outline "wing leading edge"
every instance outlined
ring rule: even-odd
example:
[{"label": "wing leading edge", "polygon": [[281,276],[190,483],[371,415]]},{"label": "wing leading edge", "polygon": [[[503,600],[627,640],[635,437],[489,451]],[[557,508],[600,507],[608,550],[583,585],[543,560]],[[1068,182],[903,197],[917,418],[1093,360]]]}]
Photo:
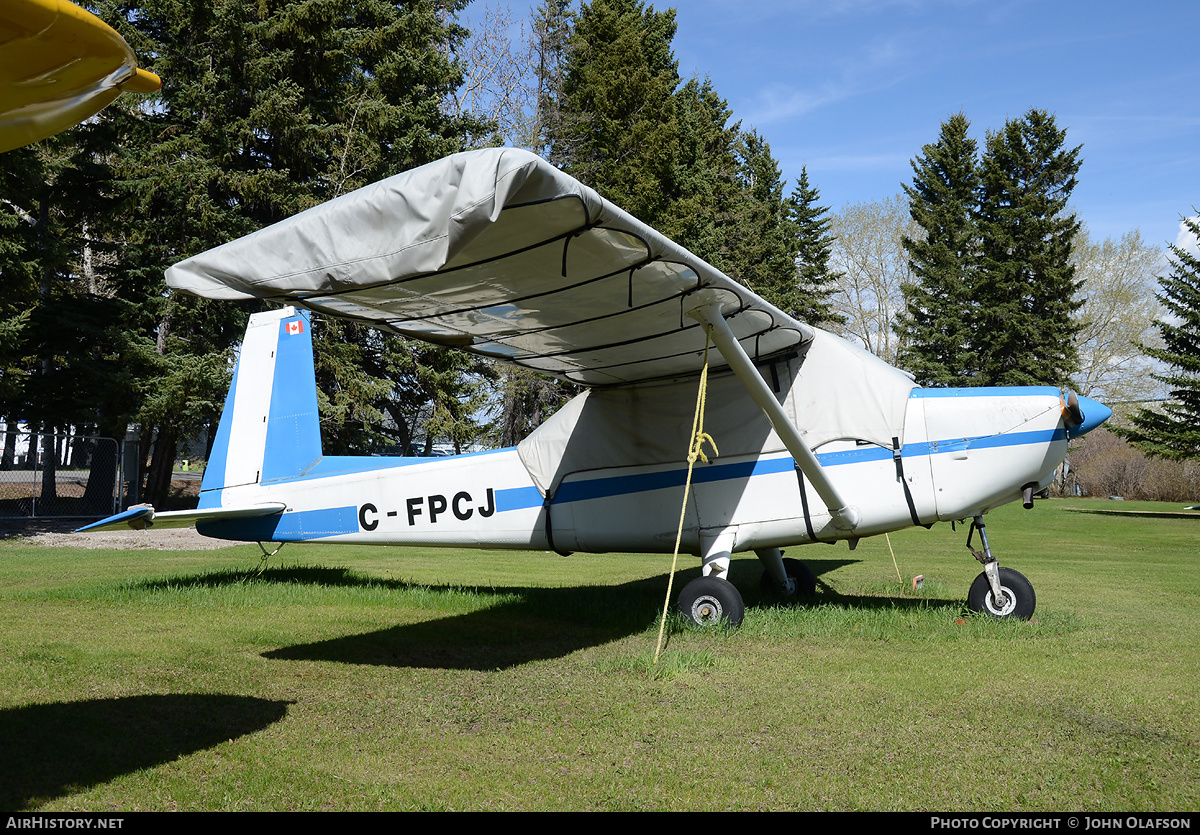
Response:
[{"label": "wing leading edge", "polygon": [[166,273],[169,286],[211,298],[264,298],[368,323],[386,330],[500,359],[591,387],[695,374],[702,366],[705,341],[701,324],[686,315],[685,297],[705,288],[717,300],[734,334],[751,358],[780,355],[811,340],[811,331],[702,260],[535,155],[515,149],[489,149],[458,154],[371,185],[172,266]]}]

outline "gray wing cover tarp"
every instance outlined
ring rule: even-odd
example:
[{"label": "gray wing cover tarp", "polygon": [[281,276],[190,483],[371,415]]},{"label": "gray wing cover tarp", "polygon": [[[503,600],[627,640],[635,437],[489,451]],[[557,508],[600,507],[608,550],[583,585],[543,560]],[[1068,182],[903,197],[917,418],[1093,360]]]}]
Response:
[{"label": "gray wing cover tarp", "polygon": [[[822,427],[805,437],[813,447],[831,437],[882,439],[902,433],[904,401],[913,384],[905,376],[832,336],[799,323],[724,274],[535,155],[515,149],[488,149],[457,154],[352,192],[252,234],[183,261],[166,271],[170,287],[215,299],[262,298],[363,322],[400,334],[500,359],[597,389],[578,399],[520,446],[521,457],[543,491],[569,470],[591,469],[595,464],[679,460],[685,451],[694,392],[681,409],[674,401],[680,378],[694,378],[703,364],[706,340],[701,325],[685,315],[685,297],[703,287],[716,292],[728,324],[752,359],[808,355],[789,390],[790,408],[803,432],[809,420]],[[781,446],[767,428],[732,446],[765,449]],[[595,446],[577,459],[574,452],[586,436]],[[682,450],[673,448],[677,424],[685,434]],[[742,408],[730,414],[730,429],[742,424]],[[711,363],[725,365],[714,349]],[[648,380],[660,382],[639,394]]]},{"label": "gray wing cover tarp", "polygon": [[175,265],[166,272],[169,286],[214,299],[267,298],[369,323],[402,334],[506,360],[588,386],[609,385],[696,373],[702,361],[704,341],[702,326],[683,315],[683,297],[702,286],[720,289],[728,322],[752,357],[775,355],[806,342],[812,332],[697,257],[531,153],[512,149],[489,149],[458,154],[376,183]]}]

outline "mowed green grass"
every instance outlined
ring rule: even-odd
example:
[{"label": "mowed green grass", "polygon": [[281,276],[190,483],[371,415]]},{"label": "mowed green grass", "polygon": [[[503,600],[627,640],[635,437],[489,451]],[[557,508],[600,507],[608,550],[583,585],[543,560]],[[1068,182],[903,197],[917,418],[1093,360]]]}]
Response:
[{"label": "mowed green grass", "polygon": [[[1036,587],[1039,608],[1032,623],[1001,622],[964,615],[965,591],[980,569],[964,547],[966,527],[908,531],[890,537],[905,582],[924,574],[921,592],[900,586],[885,539],[791,550],[819,574],[819,595],[808,606],[780,608],[757,592],[762,567],[753,557],[735,559],[732,572],[748,603],[745,625],[735,632],[699,632],[675,623],[659,666],[651,663],[670,556],[582,555],[288,545],[259,578],[257,546],[202,552],[122,552],[30,547],[14,539],[0,543],[0,804],[4,810],[759,810],[1197,810],[1200,806],[1200,577],[1200,518],[1110,516],[1067,508],[1177,510],[1176,506],[1061,500],[1004,508],[987,516],[989,538],[1002,563],[1026,574]],[[675,586],[699,574],[693,557]]]}]

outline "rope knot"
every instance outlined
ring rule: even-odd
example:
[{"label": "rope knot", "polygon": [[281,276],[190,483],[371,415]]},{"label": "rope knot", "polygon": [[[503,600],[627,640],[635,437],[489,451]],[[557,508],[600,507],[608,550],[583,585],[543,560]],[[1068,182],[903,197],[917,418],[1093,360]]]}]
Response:
[{"label": "rope knot", "polygon": [[692,449],[687,458],[689,464],[694,464],[697,459],[710,463],[709,459],[703,450],[703,447],[706,442],[711,447],[714,458],[719,456],[719,451],[712,436],[706,432],[698,431],[694,438],[694,444]]}]

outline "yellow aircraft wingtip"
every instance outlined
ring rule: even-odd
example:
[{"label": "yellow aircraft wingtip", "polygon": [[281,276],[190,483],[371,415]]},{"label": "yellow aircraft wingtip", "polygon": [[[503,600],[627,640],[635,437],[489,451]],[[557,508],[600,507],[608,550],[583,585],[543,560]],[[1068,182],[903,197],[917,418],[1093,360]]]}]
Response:
[{"label": "yellow aircraft wingtip", "polygon": [[161,88],[161,81],[156,74],[138,68],[133,51],[117,32],[89,12],[65,0],[0,0],[0,152],[11,150],[57,133],[92,116],[123,92],[152,93]]},{"label": "yellow aircraft wingtip", "polygon": [[161,87],[162,82],[158,75],[140,68],[136,68],[136,73],[132,76],[119,84],[122,90],[131,92],[144,93],[152,93],[158,91]]}]

